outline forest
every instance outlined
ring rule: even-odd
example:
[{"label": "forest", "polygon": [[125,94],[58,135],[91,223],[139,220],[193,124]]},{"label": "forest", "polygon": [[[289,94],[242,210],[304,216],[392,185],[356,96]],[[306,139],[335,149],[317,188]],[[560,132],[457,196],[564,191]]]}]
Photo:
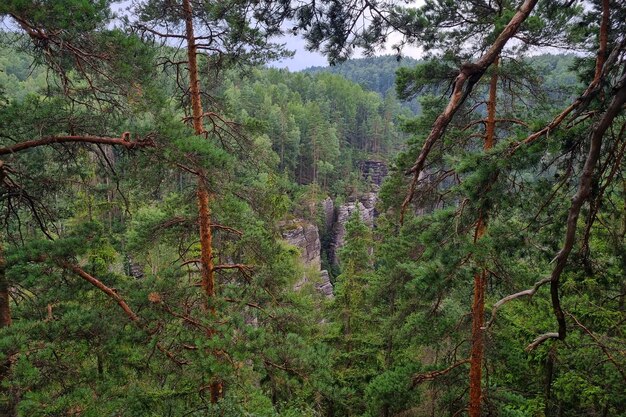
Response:
[{"label": "forest", "polygon": [[[0,417],[82,416],[87,417],[485,417],[626,417],[626,3],[622,0],[221,0],[2,0],[0,10]],[[291,73],[275,64],[295,54],[286,47],[289,37],[304,38],[308,50],[323,53],[330,65]]]}]

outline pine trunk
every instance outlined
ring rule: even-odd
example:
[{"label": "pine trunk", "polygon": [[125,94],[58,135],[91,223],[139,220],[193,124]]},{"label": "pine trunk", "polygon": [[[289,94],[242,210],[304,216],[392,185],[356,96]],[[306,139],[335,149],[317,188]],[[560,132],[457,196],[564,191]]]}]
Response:
[{"label": "pine trunk", "polygon": [[[488,274],[484,267],[481,271],[476,273],[474,277],[474,292],[472,310],[472,341],[470,361],[470,371],[469,375],[470,383],[470,390],[469,417],[480,417],[481,413],[482,391],[482,367],[484,347],[483,333],[484,319],[484,308],[486,281]],[[498,58],[496,58],[493,64],[494,71],[491,77],[489,90],[488,113],[486,124],[486,131],[484,143],[484,150],[489,150],[494,146],[495,138],[495,127],[496,97],[498,77]],[[485,234],[487,226],[486,219],[486,213],[481,209],[475,233],[474,242],[477,242]]]},{"label": "pine trunk", "polygon": [[[212,246],[212,233],[210,225],[210,194],[205,183],[205,176],[203,171],[198,176],[197,196],[199,212],[200,234],[202,288],[206,297],[204,307],[212,316],[216,315],[213,299],[215,295],[215,285]],[[190,95],[192,110],[193,127],[196,134],[201,136],[204,132],[203,121],[203,113],[198,72],[196,39],[194,34],[193,19],[193,12],[190,0],[183,0],[183,10],[185,18],[189,75],[190,79]],[[215,403],[223,396],[223,385],[221,381],[212,381],[209,387],[211,402]],[[216,332],[211,328],[208,332],[208,337],[213,337]]]}]

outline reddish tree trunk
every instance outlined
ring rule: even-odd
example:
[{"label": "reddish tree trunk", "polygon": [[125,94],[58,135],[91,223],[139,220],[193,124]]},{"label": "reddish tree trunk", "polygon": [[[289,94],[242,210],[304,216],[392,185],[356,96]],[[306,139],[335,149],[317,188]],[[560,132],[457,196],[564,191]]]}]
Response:
[{"label": "reddish tree trunk", "polygon": [[533,10],[539,0],[525,0],[520,6],[515,14],[490,47],[475,63],[463,65],[454,81],[452,94],[446,108],[436,119],[428,136],[425,141],[419,154],[414,164],[405,174],[413,174],[413,178],[406,197],[401,206],[400,221],[402,224],[406,210],[413,199],[415,191],[427,158],[433,146],[443,135],[447,127],[458,110],[462,105],[474,86],[481,78],[487,69],[496,61],[505,45],[517,32],[520,27]]},{"label": "reddish tree trunk", "polygon": [[[484,321],[484,307],[487,272],[483,267],[482,271],[476,273],[474,277],[474,292],[472,310],[472,343],[470,359],[470,371],[469,375],[470,383],[470,390],[469,417],[480,417],[481,413],[482,391],[482,367],[484,347],[483,333]],[[490,80],[488,111],[484,144],[484,151],[493,148],[495,141],[495,122],[498,74],[498,56],[493,63],[494,71]],[[487,226],[486,221],[486,214],[481,210],[475,232],[474,242],[477,242],[485,234]]]},{"label": "reddish tree trunk", "polygon": [[[488,276],[484,270],[474,275],[474,296],[472,310],[472,343],[470,361],[470,373],[469,371],[470,386],[469,417],[480,417],[481,413],[482,391],[481,381],[482,377],[482,365],[484,345],[483,340],[484,308],[484,303],[486,276]],[[484,234],[485,228],[481,218],[477,231],[477,236]]]},{"label": "reddish tree trunk", "polygon": [[203,133],[203,115],[198,72],[197,57],[197,50],[194,32],[193,21],[193,13],[190,0],[183,0],[183,10],[185,18],[187,45],[188,65],[190,80],[190,94],[192,107],[193,125],[195,131],[198,135]]},{"label": "reddish tree trunk", "polygon": [[[201,170],[198,176],[198,183],[197,194],[199,214],[201,255],[202,288],[206,297],[204,306],[211,315],[215,316],[216,312],[212,301],[215,296],[215,285],[212,246],[212,231],[210,225],[210,194],[204,181],[204,174]],[[190,0],[183,0],[183,10],[185,18],[189,75],[190,79],[190,95],[192,110],[192,117],[194,130],[197,135],[202,135],[204,131],[203,124],[203,113],[198,72],[196,39],[194,34],[193,19],[193,12]],[[223,395],[223,384],[219,380],[211,383],[209,387],[211,402],[216,403]],[[211,337],[215,335],[215,329],[209,329],[207,336]],[[219,352],[215,352],[215,356],[219,356]]]},{"label": "reddish tree trunk", "polygon": [[8,286],[4,278],[5,277],[0,277],[0,328],[6,327],[12,324],[11,312],[10,307],[10,300]]}]

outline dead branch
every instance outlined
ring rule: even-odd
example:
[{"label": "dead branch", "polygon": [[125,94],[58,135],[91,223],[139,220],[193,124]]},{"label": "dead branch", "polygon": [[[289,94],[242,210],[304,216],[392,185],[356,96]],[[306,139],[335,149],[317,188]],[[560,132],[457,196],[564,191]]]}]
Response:
[{"label": "dead branch", "polygon": [[532,343],[527,346],[525,350],[528,352],[530,352],[546,341],[552,339],[559,339],[559,333],[551,332],[550,333],[546,333],[537,337]]},{"label": "dead branch", "polygon": [[571,317],[578,326],[595,341],[597,345],[603,352],[609,361],[613,364],[626,383],[626,372],[622,369],[614,358],[611,354],[607,346],[602,343],[597,336],[596,336],[585,326],[578,320],[575,316],[568,312],[567,315]]},{"label": "dead branch", "polygon": [[448,373],[454,369],[462,365],[470,362],[470,358],[467,358],[462,360],[458,361],[447,368],[446,369],[433,371],[416,375],[412,379],[412,383],[411,388],[415,388],[418,385],[425,381],[433,380],[439,377]]},{"label": "dead branch", "polygon": [[269,313],[262,307],[258,304],[249,302],[245,302],[241,300],[226,297],[225,296],[224,301],[231,303],[243,303],[248,306],[257,309],[261,311],[269,317],[274,319],[274,316],[270,313]]},{"label": "dead branch", "polygon": [[222,230],[227,231],[234,234],[239,236],[243,236],[243,232],[241,231],[228,226],[226,226],[219,224],[211,223],[209,226],[212,228],[214,228]]},{"label": "dead branch", "polygon": [[491,318],[485,327],[486,329],[490,328],[494,321],[497,313],[503,305],[515,299],[520,298],[526,296],[530,298],[537,292],[539,288],[551,281],[550,276],[535,283],[532,288],[521,291],[514,294],[509,295],[503,298],[494,304],[492,310]]},{"label": "dead branch", "polygon": [[253,268],[251,265],[239,264],[221,264],[213,266],[213,270],[237,269],[243,272],[248,272]]}]

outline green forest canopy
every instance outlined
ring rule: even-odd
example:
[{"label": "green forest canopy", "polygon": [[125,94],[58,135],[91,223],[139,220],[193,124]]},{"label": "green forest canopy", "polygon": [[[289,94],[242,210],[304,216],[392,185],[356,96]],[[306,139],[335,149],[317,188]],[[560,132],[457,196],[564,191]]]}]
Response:
[{"label": "green forest canopy", "polygon": [[[0,5],[0,15],[14,29],[0,38],[0,197],[2,204],[0,242],[0,415],[15,416],[489,416],[626,416],[626,307],[626,182],[623,157],[626,150],[626,6],[614,1],[428,1],[420,8],[360,0],[349,6],[331,0],[295,5],[288,1],[139,1],[114,28],[110,1],[62,0],[45,3],[9,0]],[[288,18],[310,47],[321,50],[335,66],[294,73],[262,66],[289,53],[275,40]],[[371,53],[392,34],[403,43],[419,46],[425,51],[421,61],[387,56],[346,60],[356,48]],[[390,167],[381,188],[363,177],[364,161]],[[300,230],[315,230],[316,241],[294,246],[284,238]],[[334,294],[328,298],[315,289],[327,269]],[[300,262],[312,247],[319,262]],[[335,206],[328,223],[327,202]]]}]

